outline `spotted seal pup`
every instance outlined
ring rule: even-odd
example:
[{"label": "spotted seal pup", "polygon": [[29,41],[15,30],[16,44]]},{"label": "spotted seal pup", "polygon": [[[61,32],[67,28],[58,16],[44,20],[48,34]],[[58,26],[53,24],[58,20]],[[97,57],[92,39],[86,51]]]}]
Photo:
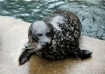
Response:
[{"label": "spotted seal pup", "polygon": [[90,57],[92,53],[93,52],[91,52],[87,50],[81,50],[79,47],[79,42],[78,40],[80,36],[81,30],[81,23],[77,16],[71,12],[63,10],[60,10],[56,11],[52,13],[45,18],[41,21],[34,22],[29,28],[28,34],[28,38],[29,40],[25,46],[22,53],[19,58],[19,61],[20,65],[21,65],[27,62],[30,58],[32,54],[36,54],[43,58],[52,60],[56,60],[66,58],[72,56],[79,59],[85,59]]}]

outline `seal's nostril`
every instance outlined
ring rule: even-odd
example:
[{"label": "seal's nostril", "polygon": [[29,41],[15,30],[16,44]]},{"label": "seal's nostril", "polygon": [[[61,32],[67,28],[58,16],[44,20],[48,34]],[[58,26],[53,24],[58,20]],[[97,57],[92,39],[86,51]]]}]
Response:
[{"label": "seal's nostril", "polygon": [[46,46],[50,46],[51,44],[52,43],[46,42]]},{"label": "seal's nostril", "polygon": [[49,45],[48,41],[47,43],[46,41],[46,45]]}]

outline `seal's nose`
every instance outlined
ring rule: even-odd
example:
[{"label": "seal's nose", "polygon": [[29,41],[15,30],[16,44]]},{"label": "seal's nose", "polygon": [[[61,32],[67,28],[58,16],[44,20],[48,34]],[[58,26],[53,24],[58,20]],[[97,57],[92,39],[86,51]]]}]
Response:
[{"label": "seal's nose", "polygon": [[46,42],[46,46],[48,46],[52,45],[51,42]]}]

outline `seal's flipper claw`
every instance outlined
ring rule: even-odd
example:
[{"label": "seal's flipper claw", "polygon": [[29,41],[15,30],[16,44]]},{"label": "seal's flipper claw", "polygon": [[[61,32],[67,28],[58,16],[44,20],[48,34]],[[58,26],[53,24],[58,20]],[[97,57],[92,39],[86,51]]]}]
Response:
[{"label": "seal's flipper claw", "polygon": [[88,58],[91,57],[92,54],[93,53],[88,50],[81,50],[81,53],[79,57],[83,60]]},{"label": "seal's flipper claw", "polygon": [[22,65],[26,63],[29,59],[26,57],[22,57],[25,55],[21,55],[19,59],[19,65]]},{"label": "seal's flipper claw", "polygon": [[29,61],[29,60],[31,56],[34,52],[31,52],[31,50],[26,50],[20,55],[19,60],[19,65],[23,65],[24,64],[28,61]]}]

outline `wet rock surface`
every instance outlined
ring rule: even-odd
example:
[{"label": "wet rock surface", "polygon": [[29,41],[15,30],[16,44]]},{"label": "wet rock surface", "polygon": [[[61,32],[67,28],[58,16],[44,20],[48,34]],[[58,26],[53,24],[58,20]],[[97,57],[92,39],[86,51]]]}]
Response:
[{"label": "wet rock surface", "polygon": [[25,22],[18,20],[17,20],[7,17],[0,16],[0,74],[104,74],[105,72],[105,41],[92,38],[84,36],[81,36],[80,41],[80,48],[83,49],[87,49],[93,52],[93,54],[91,58],[84,60],[78,60],[71,58],[55,61],[51,61],[43,59],[35,55],[32,56],[30,60],[30,61],[25,64],[21,66],[19,66],[18,61],[18,59],[21,53],[22,48],[25,42],[27,42],[27,35],[28,29],[30,25],[30,23]]}]

